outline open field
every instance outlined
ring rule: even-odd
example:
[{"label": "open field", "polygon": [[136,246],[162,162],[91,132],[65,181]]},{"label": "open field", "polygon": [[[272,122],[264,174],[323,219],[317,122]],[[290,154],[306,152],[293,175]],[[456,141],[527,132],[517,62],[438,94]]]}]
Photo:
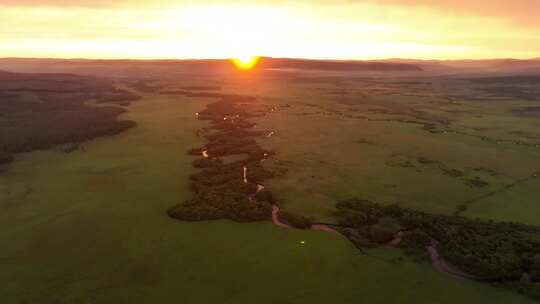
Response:
[{"label": "open field", "polygon": [[[512,99],[504,102],[474,101],[461,98],[448,102],[444,96],[418,97],[407,96],[408,89],[388,95],[366,95],[362,92],[352,96],[324,96],[316,90],[321,86],[310,83],[299,88],[281,87],[270,89],[274,92],[290,92],[289,96],[276,96],[267,102],[285,106],[259,120],[259,127],[273,130],[277,133],[263,142],[266,147],[276,150],[280,160],[289,171],[285,177],[270,181],[271,187],[281,198],[287,208],[330,221],[335,201],[354,196],[389,203],[397,202],[405,206],[431,212],[452,214],[460,204],[471,204],[465,215],[535,224],[540,224],[536,215],[540,210],[535,201],[540,194],[533,185],[539,183],[535,178],[504,191],[505,186],[536,174],[540,152],[540,126],[537,120],[512,114],[511,109],[523,106],[525,102]],[[484,200],[491,201],[489,214],[480,211],[473,205],[482,204]],[[520,192],[520,198],[508,201],[507,192]],[[361,82],[348,84],[354,87],[362,86]],[[496,193],[483,199],[481,197],[492,192]]]},{"label": "open field", "polygon": [[[196,171],[187,150],[206,144],[196,131],[210,124],[194,116],[217,98],[186,97],[182,94],[159,94],[159,91],[191,90],[212,85],[212,92],[235,93],[258,96],[257,107],[264,108],[264,116],[253,119],[257,130],[273,132],[272,136],[257,139],[258,144],[277,153],[262,164],[269,169],[287,172],[264,182],[277,198],[282,208],[323,222],[335,222],[335,202],[357,196],[386,204],[398,202],[401,206],[438,214],[452,214],[465,203],[464,216],[540,225],[539,181],[534,174],[540,170],[540,126],[534,110],[522,110],[539,104],[521,95],[493,100],[475,82],[454,79],[366,78],[345,74],[281,74],[260,75],[256,78],[212,76],[152,78],[141,82],[118,81],[144,97],[128,106],[119,119],[135,121],[137,126],[117,135],[82,142],[80,149],[67,153],[56,148],[19,154],[0,174],[0,244],[4,244],[0,258],[0,297],[4,303],[216,303],[427,303],[531,303],[529,299],[511,291],[476,282],[457,279],[434,270],[431,265],[404,254],[402,250],[386,247],[361,252],[343,237],[323,232],[279,229],[269,222],[239,223],[224,220],[194,223],[177,221],[166,216],[166,209],[191,197],[188,177]],[[146,85],[159,87],[145,91]]]}]

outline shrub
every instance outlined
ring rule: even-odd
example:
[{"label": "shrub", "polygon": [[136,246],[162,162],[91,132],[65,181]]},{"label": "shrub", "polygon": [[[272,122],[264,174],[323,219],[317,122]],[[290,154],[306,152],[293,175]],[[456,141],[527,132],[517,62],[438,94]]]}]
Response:
[{"label": "shrub", "polygon": [[384,244],[388,243],[394,238],[395,230],[390,227],[384,225],[376,224],[378,225],[373,225],[369,227],[369,238],[373,241],[380,244]]},{"label": "shrub", "polygon": [[403,210],[399,205],[394,203],[394,204],[387,205],[382,208],[382,213],[389,216],[399,217],[402,216],[403,212]]},{"label": "shrub", "polygon": [[402,239],[402,245],[410,247],[418,248],[422,248],[422,249],[431,244],[431,240],[428,234],[423,231],[419,229],[415,229],[411,231],[409,231],[404,233]]},{"label": "shrub", "polygon": [[280,211],[278,214],[280,221],[281,221],[287,224],[296,228],[303,229],[307,229],[311,228],[312,224],[312,220],[304,216],[285,211]]},{"label": "shrub", "polygon": [[218,167],[222,165],[222,161],[218,159],[214,158],[201,158],[193,161],[192,164],[195,168],[213,168]]},{"label": "shrub", "polygon": [[466,204],[461,204],[456,206],[455,214],[458,215],[466,211],[467,211],[468,207]]},{"label": "shrub", "polygon": [[170,217],[186,221],[199,221],[217,219],[223,218],[223,212],[216,208],[206,205],[187,206],[185,205],[177,205],[168,209],[167,213]]},{"label": "shrub", "polygon": [[6,152],[1,152],[0,150],[0,165],[12,162],[14,158],[13,157],[12,155]]},{"label": "shrub", "polygon": [[273,196],[272,192],[271,192],[267,190],[265,190],[258,192],[255,196],[256,200],[259,201],[265,201],[270,203],[273,204],[275,203],[275,200]]}]

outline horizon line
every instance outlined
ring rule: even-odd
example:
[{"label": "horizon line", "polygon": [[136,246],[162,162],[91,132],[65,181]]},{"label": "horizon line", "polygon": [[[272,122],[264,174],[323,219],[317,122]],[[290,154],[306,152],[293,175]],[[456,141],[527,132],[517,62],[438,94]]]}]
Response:
[{"label": "horizon line", "polygon": [[[423,59],[394,57],[375,59],[353,59],[331,58],[319,58],[297,57],[283,57],[261,56],[256,55],[252,57],[275,59],[310,60],[315,61],[339,61],[346,62],[355,61],[360,62],[401,60],[416,61],[486,61],[490,60],[497,61],[505,60],[528,61],[540,60],[540,57],[521,58],[509,57],[484,58],[474,59],[470,58],[454,59],[443,59],[427,58]],[[0,57],[0,60],[58,60],[103,61],[198,61],[221,60],[230,60],[236,58],[234,57],[197,58],[103,58],[81,57]]]}]

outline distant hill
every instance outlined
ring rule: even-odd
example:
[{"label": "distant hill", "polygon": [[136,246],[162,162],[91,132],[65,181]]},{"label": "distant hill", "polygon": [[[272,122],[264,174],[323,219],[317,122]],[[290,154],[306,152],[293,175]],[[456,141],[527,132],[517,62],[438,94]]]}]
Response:
[{"label": "distant hill", "polygon": [[[151,77],[151,73],[176,73],[209,72],[209,73],[234,71],[235,69],[228,60],[220,59],[188,60],[96,60],[74,59],[37,59],[15,58],[0,59],[0,69],[21,72],[38,73],[42,72],[55,73],[68,73],[88,75],[121,77],[130,76],[140,77],[145,76]],[[266,57],[261,59],[258,69],[285,69],[308,70],[337,71],[422,71],[422,68],[413,64],[403,63],[358,61],[320,60],[277,58],[270,58]]]},{"label": "distant hill", "polygon": [[93,91],[113,91],[114,89],[108,80],[86,76],[64,73],[17,73],[0,70],[0,92],[11,91],[25,91],[58,92],[62,93],[84,91],[90,90]]},{"label": "distant hill", "polygon": [[540,69],[540,58],[528,59],[492,59],[470,60],[427,60],[405,59],[395,58],[393,59],[375,60],[371,62],[394,63],[399,63],[415,65],[421,68],[425,71],[433,71],[448,70],[448,72],[460,72],[464,70],[476,70],[476,72],[504,72],[517,73],[530,71]]},{"label": "distant hill", "polygon": [[[321,60],[263,57],[257,69],[259,71],[271,71],[279,73],[284,70],[305,71],[336,71],[378,73],[388,73],[397,72],[403,75],[408,74],[418,76],[418,72],[424,75],[482,75],[494,73],[499,74],[537,74],[540,70],[540,58],[526,60],[522,59],[454,60],[423,60],[396,58],[380,60]],[[58,73],[110,77],[153,78],[158,74],[161,78],[178,75],[205,74],[213,75],[231,73],[237,71],[227,59],[178,60],[105,60],[67,59],[0,58],[0,69],[13,72],[36,73]]]},{"label": "distant hill", "polygon": [[296,69],[319,70],[351,71],[422,71],[422,68],[414,64],[407,63],[385,62],[360,61],[350,60],[316,60],[300,59],[278,58],[262,58],[261,65],[266,68],[287,68]]},{"label": "distant hill", "polygon": [[16,76],[18,74],[16,73],[10,72],[2,70],[0,70],[0,81],[1,81],[8,78],[12,76]]}]

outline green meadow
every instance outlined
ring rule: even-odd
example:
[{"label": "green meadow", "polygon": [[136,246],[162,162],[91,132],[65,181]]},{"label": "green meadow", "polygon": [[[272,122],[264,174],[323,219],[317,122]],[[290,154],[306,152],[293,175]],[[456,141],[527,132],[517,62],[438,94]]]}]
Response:
[{"label": "green meadow", "polygon": [[[540,225],[540,205],[536,204],[540,191],[540,181],[533,175],[539,170],[540,148],[540,124],[537,119],[518,117],[512,114],[512,109],[527,106],[520,100],[490,101],[476,101],[474,95],[461,97],[449,103],[446,95],[408,96],[409,88],[402,88],[397,92],[380,94],[353,90],[349,93],[332,82],[321,84],[308,82],[300,85],[301,92],[267,98],[266,102],[289,105],[258,120],[259,128],[275,130],[276,135],[263,141],[264,146],[277,152],[280,166],[287,168],[288,173],[282,178],[270,180],[270,187],[276,192],[286,209],[309,215],[318,220],[331,221],[335,202],[355,196],[383,203],[398,203],[403,206],[434,213],[453,214],[459,205],[466,204],[468,209],[462,215],[475,217]],[[330,96],[320,93],[329,90],[341,90],[342,95]],[[509,185],[528,177],[533,177],[528,182],[519,182],[512,188],[504,189]],[[352,82],[348,86],[355,88],[362,86],[362,81]],[[283,92],[288,87],[279,87],[268,91]],[[433,125],[428,130],[424,124]]]},{"label": "green meadow", "polygon": [[[0,177],[0,297],[2,303],[365,303],[533,303],[529,299],[511,291],[453,277],[435,271],[430,264],[413,259],[398,249],[382,248],[361,252],[343,237],[325,232],[280,229],[269,222],[243,224],[226,221],[190,223],[173,220],[166,215],[166,209],[190,196],[188,177],[194,172],[187,150],[205,144],[195,131],[206,126],[206,122],[197,120],[194,114],[214,100],[152,94],[145,94],[143,99],[133,103],[122,117],[136,121],[138,126],[118,135],[85,142],[82,149],[67,154],[56,149],[20,154]],[[269,167],[286,170],[286,174],[273,179],[266,185],[278,198],[283,208],[324,221],[332,221],[335,201],[355,196],[383,203],[398,202],[404,206],[436,213],[452,214],[459,204],[503,187],[534,172],[540,149],[528,146],[482,140],[473,135],[514,139],[517,130],[540,136],[540,126],[532,119],[514,117],[503,108],[496,111],[477,101],[457,100],[458,104],[447,104],[441,96],[416,97],[349,89],[367,86],[363,81],[327,82],[246,82],[242,79],[224,83],[224,91],[258,95],[260,103],[277,109],[257,119],[257,128],[276,131],[275,135],[261,140],[261,145],[276,152],[275,159],[266,162]],[[540,225],[540,206],[534,201],[540,194],[539,180],[532,179],[508,190],[471,203],[463,215]],[[448,132],[430,133],[420,124],[403,121],[414,120],[430,123],[438,119],[452,120],[448,125],[434,124]],[[352,91],[345,96],[328,96],[324,90],[344,89]],[[480,188],[468,185],[466,181],[477,178],[489,184]],[[177,80],[166,80],[162,86],[172,88],[179,86]],[[443,170],[460,170],[458,178]],[[411,106],[424,112],[411,112]],[[504,125],[493,125],[492,120]]]}]

